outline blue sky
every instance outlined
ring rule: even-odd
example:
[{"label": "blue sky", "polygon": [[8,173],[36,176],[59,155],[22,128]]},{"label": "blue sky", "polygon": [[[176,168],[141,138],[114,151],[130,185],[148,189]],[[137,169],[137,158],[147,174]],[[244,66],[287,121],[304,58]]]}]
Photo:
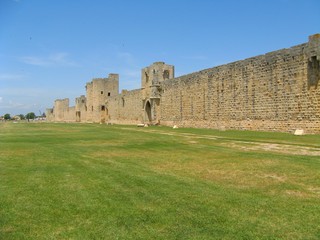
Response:
[{"label": "blue sky", "polygon": [[0,0],[0,116],[6,113],[15,114],[24,114],[32,111],[37,114],[52,106],[55,99],[70,97],[70,105],[74,105],[74,98],[85,94],[85,84],[95,77],[105,77],[110,73],[120,73],[120,89],[135,89],[140,87],[140,70],[156,61],[164,61],[175,66],[177,76],[262,54],[272,51],[297,45],[308,41],[308,36],[320,32],[320,0],[314,0],[192,0],[164,0],[160,1],[144,0],[79,0],[75,1],[57,0]]}]

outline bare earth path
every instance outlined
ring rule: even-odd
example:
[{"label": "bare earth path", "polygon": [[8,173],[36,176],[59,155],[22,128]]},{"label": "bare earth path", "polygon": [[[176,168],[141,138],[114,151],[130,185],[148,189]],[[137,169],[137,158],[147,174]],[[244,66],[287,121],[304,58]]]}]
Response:
[{"label": "bare earth path", "polygon": [[130,128],[124,128],[120,128],[122,129],[132,131],[137,131],[141,132],[142,131],[148,133],[168,135],[181,137],[186,139],[192,144],[197,144],[197,139],[201,139],[214,140],[216,144],[246,151],[260,151],[260,150],[269,152],[282,153],[292,155],[320,156],[320,148],[316,146],[307,146],[309,147],[303,146],[295,145],[288,143],[277,143],[249,141],[245,141],[236,139],[232,139],[220,136],[212,135],[202,135],[190,133],[185,133],[174,131],[176,130],[169,131],[161,129],[162,130],[150,129],[146,129],[136,128],[138,129]]}]

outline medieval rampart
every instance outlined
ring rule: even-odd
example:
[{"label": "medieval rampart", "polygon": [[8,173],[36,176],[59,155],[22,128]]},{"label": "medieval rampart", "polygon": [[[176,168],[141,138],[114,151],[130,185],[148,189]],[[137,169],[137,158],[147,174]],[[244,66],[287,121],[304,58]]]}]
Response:
[{"label": "medieval rampart", "polygon": [[129,91],[123,90],[121,94],[113,97],[108,97],[106,103],[108,114],[108,122],[112,123],[125,124],[137,124],[143,122],[143,117],[142,119],[143,111],[142,101],[141,94],[141,90],[140,89],[136,90]]},{"label": "medieval rampart", "polygon": [[86,103],[87,107],[86,116],[86,122],[105,122],[106,115],[106,111],[105,102],[107,97],[114,96],[118,95],[119,89],[119,74],[109,74],[109,78],[95,78],[90,82],[86,84],[86,90],[87,94]]},{"label": "medieval rampart", "polygon": [[65,121],[65,119],[67,116],[69,108],[69,99],[67,98],[63,99],[59,99],[55,100],[54,107],[55,111],[54,118],[55,121]]},{"label": "medieval rampart", "polygon": [[49,118],[56,121],[103,122],[125,124],[147,123],[151,124],[176,125],[188,127],[194,127],[224,129],[238,129],[291,132],[296,129],[303,129],[308,133],[320,133],[320,88],[318,88],[320,77],[320,34],[310,36],[307,43],[239,61],[174,78],[174,67],[163,62],[157,62],[141,70],[141,89],[129,91],[125,90],[118,94],[119,78],[117,74],[110,74],[108,78],[95,79],[86,85],[86,96],[77,97],[75,109],[69,108],[69,100],[56,100],[54,109],[48,109]]},{"label": "medieval rampart", "polygon": [[199,127],[260,130],[275,131],[291,131],[298,128],[304,129],[308,132],[320,132],[320,94],[317,88],[319,77],[319,58],[320,54],[319,45],[313,42],[319,42],[319,38],[310,39],[311,43],[305,44],[232,63],[209,69],[166,81],[162,84],[163,92],[161,98],[161,124],[171,125],[176,124],[188,127]]}]

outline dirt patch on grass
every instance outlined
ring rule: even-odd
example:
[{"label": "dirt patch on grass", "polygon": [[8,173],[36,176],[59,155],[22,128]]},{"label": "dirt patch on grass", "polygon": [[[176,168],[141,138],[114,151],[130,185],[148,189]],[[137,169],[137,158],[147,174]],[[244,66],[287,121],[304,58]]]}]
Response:
[{"label": "dirt patch on grass", "polygon": [[[288,195],[301,198],[320,198],[320,188],[310,186],[310,184],[302,184],[296,177],[289,174],[270,171],[269,166],[276,167],[277,162],[270,160],[255,160],[244,163],[240,162],[232,163],[214,164],[204,161],[198,162],[194,161],[185,163],[180,162],[167,162],[153,165],[152,168],[155,171],[176,176],[181,176],[199,179],[224,185],[230,187],[241,189],[258,189],[272,195]],[[300,190],[285,190],[287,185],[290,186],[296,186]]]},{"label": "dirt patch on grass", "polygon": [[271,152],[282,153],[290,155],[299,155],[316,156],[320,156],[320,149],[316,148],[299,146],[293,145],[280,144],[270,143],[266,143],[246,142],[226,142],[220,144],[226,146],[246,151],[264,151]]},{"label": "dirt patch on grass", "polygon": [[287,179],[287,177],[283,175],[282,176],[275,174],[264,174],[260,176],[260,177],[269,179],[280,182],[285,182]]},{"label": "dirt patch on grass", "polygon": [[128,151],[129,152],[121,151],[116,151],[112,152],[108,151],[101,151],[97,152],[93,152],[83,157],[98,158],[105,158],[122,157],[128,157],[132,156],[132,153]]},{"label": "dirt patch on grass", "polygon": [[196,144],[198,139],[214,140],[219,140],[213,142],[213,144],[242,150],[247,151],[262,151],[280,153],[291,155],[320,156],[320,148],[314,147],[307,147],[303,146],[286,144],[274,143],[256,142],[237,140],[232,140],[232,139],[219,136],[206,135],[189,133],[185,133],[170,131],[165,131],[153,129],[141,129],[125,128],[121,128],[123,129],[133,131],[141,131],[149,133],[153,133],[173,136],[182,137],[187,139],[188,143],[192,144]]},{"label": "dirt patch on grass", "polygon": [[282,176],[272,173],[262,173],[259,169],[261,166],[269,163],[264,163],[256,164],[254,163],[250,166],[246,164],[237,163],[233,163],[213,164],[205,161],[199,162],[192,161],[187,163],[169,162],[158,164],[152,166],[153,170],[166,173],[177,175],[181,175],[198,178],[209,181],[216,182],[241,188],[256,187],[266,187],[270,185],[278,184],[286,181],[286,176]]},{"label": "dirt patch on grass", "polygon": [[1,149],[0,152],[0,158],[7,158],[18,157],[22,157],[31,156],[34,152],[34,150],[30,149],[31,150],[26,149],[22,150],[13,150]]},{"label": "dirt patch on grass", "polygon": [[300,191],[296,190],[287,190],[284,192],[288,195],[300,198],[306,198],[310,197],[309,194],[308,194],[305,192]]},{"label": "dirt patch on grass", "polygon": [[309,187],[308,190],[313,193],[318,195],[320,198],[320,187]]},{"label": "dirt patch on grass", "polygon": [[123,141],[116,141],[118,142],[110,141],[104,141],[100,140],[102,141],[87,141],[79,142],[72,144],[73,146],[86,147],[92,147],[90,146],[99,147],[105,147],[116,146],[120,146],[127,142]]}]

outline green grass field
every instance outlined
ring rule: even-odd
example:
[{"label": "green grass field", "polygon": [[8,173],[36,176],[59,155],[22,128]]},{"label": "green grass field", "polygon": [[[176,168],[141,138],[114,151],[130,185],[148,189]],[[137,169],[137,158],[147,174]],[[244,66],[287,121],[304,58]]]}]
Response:
[{"label": "green grass field", "polygon": [[320,135],[298,136],[281,133],[268,133],[244,131],[221,131],[198,129],[176,129],[161,127],[138,128],[134,126],[113,126],[93,124],[0,123],[0,239],[320,239]]}]

